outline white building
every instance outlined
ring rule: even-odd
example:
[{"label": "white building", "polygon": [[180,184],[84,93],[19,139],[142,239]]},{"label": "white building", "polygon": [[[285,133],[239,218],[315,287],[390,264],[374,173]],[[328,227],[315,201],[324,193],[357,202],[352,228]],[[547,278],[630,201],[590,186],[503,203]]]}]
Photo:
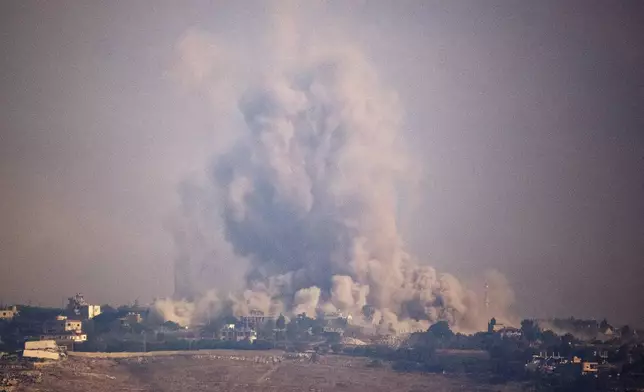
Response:
[{"label": "white building", "polygon": [[101,314],[101,309],[100,305],[85,305],[80,308],[80,317],[83,319],[91,319]]},{"label": "white building", "polygon": [[60,343],[69,342],[81,343],[87,341],[87,334],[71,332],[71,333],[52,334],[48,334],[40,335],[40,340],[52,340]]}]

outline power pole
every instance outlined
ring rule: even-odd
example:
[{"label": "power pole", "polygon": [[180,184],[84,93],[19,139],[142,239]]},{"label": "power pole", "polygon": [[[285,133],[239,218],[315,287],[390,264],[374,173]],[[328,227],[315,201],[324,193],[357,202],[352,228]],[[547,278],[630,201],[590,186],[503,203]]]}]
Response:
[{"label": "power pole", "polygon": [[486,280],[485,285],[484,302],[485,306],[486,318],[490,316],[489,311],[490,302],[489,295],[489,285],[487,281]]},{"label": "power pole", "polygon": [[146,332],[144,329],[143,334],[143,352],[146,352]]}]

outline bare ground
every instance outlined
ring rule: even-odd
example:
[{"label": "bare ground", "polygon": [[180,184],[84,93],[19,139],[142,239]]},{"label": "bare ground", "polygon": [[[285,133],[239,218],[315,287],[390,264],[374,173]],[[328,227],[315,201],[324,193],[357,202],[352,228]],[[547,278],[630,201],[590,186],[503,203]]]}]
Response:
[{"label": "bare ground", "polygon": [[36,384],[23,384],[15,390],[25,392],[46,391],[86,392],[129,391],[171,392],[214,391],[272,391],[276,392],[301,391],[412,391],[416,392],[425,391],[439,392],[444,391],[502,391],[507,392],[520,390],[518,385],[479,385],[464,376],[449,376],[434,374],[402,373],[391,370],[388,366],[377,368],[367,367],[367,359],[332,355],[322,356],[316,363],[307,358],[284,359],[281,352],[267,351],[263,352],[249,351],[211,350],[206,352],[158,353],[142,356],[136,353],[106,356],[99,354],[75,355],[66,360],[42,368],[42,381]]}]

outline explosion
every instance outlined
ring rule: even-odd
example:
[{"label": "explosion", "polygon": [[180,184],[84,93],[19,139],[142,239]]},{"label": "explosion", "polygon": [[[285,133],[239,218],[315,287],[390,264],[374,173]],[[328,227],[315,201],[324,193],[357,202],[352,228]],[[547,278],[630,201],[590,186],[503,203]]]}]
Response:
[{"label": "explosion", "polygon": [[[400,200],[399,191],[405,185],[413,162],[401,139],[402,107],[396,96],[381,85],[375,70],[356,48],[307,46],[306,49],[291,49],[290,61],[273,64],[260,81],[250,86],[236,98],[243,122],[230,147],[215,157],[207,190],[183,198],[187,204],[186,225],[178,231],[178,244],[182,256],[177,259],[176,300],[190,299],[192,306],[181,300],[180,316],[166,300],[156,310],[167,318],[171,315],[187,323],[186,318],[203,318],[205,308],[241,315],[255,308],[269,314],[314,314],[335,311],[351,314],[355,322],[380,332],[391,333],[424,329],[436,321],[445,320],[459,330],[482,328],[486,321],[482,301],[450,274],[440,273],[407,253],[397,225],[397,204]],[[241,264],[246,274],[238,289],[223,290],[212,275]]]}]

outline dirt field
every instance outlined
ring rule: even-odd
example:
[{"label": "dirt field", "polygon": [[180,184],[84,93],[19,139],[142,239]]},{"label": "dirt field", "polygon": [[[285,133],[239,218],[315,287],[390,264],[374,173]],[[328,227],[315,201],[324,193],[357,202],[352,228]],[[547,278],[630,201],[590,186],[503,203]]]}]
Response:
[{"label": "dirt field", "polygon": [[108,357],[99,354],[75,355],[66,360],[42,368],[42,381],[36,384],[22,384],[15,391],[31,392],[36,391],[97,392],[118,391],[180,391],[184,392],[201,391],[354,391],[433,391],[519,391],[519,387],[510,385],[476,385],[465,377],[395,372],[387,366],[379,368],[368,367],[366,359],[332,355],[322,356],[313,361],[307,357],[293,357],[280,352],[267,351],[263,352],[249,351],[212,350],[207,352],[159,353],[142,356],[138,354],[115,354]]}]

